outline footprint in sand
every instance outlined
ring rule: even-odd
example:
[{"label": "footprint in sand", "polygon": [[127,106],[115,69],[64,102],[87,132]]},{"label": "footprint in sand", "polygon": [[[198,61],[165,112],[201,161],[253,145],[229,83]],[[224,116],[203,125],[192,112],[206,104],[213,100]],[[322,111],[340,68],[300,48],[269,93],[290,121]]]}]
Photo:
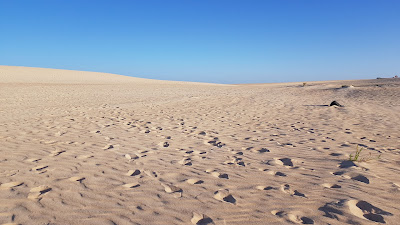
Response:
[{"label": "footprint in sand", "polygon": [[249,151],[253,149],[255,147],[242,147],[242,150]]},{"label": "footprint in sand", "polygon": [[76,157],[78,159],[86,159],[94,157],[93,155],[81,155]]},{"label": "footprint in sand", "polygon": [[20,186],[25,183],[23,182],[10,182],[8,183],[3,183],[0,185],[0,189],[9,189]]},{"label": "footprint in sand", "polygon": [[63,150],[56,150],[52,152],[49,156],[53,156],[54,157],[59,155],[67,151]]},{"label": "footprint in sand", "polygon": [[304,197],[306,198],[305,194],[302,193],[296,190],[292,190],[292,189],[289,184],[285,184],[281,186],[280,190],[285,193],[292,195],[290,196],[295,196]]},{"label": "footprint in sand", "polygon": [[205,151],[194,150],[193,153],[197,155],[203,155],[208,153]]},{"label": "footprint in sand", "polygon": [[191,166],[192,164],[191,158],[184,158],[181,160],[177,162],[181,165]]},{"label": "footprint in sand", "polygon": [[40,174],[43,173],[47,172],[47,170],[44,170],[49,167],[46,165],[41,165],[36,167],[35,167],[30,170],[34,171],[40,173]]},{"label": "footprint in sand", "polygon": [[144,170],[143,172],[147,175],[152,178],[157,178],[158,176],[157,172],[148,170]]},{"label": "footprint in sand", "polygon": [[229,179],[229,178],[228,174],[224,173],[220,173],[215,171],[214,172],[210,172],[212,176],[216,177],[217,178]]},{"label": "footprint in sand", "polygon": [[357,173],[344,174],[347,172],[343,171],[332,172],[333,175],[342,176],[343,178],[350,179],[364,183],[369,184],[370,182],[370,180],[365,176],[361,174]]},{"label": "footprint in sand", "polygon": [[86,177],[79,176],[76,176],[69,178],[70,181],[75,182],[82,182],[85,178]]},{"label": "footprint in sand", "polygon": [[337,184],[326,183],[322,183],[324,184],[320,185],[326,188],[341,188],[341,186]]},{"label": "footprint in sand", "polygon": [[385,223],[384,217],[382,217],[387,215],[392,216],[392,214],[374,206],[371,204],[365,201],[353,200],[351,200],[347,202],[350,212],[354,215],[360,218],[370,220],[375,222],[384,223]]},{"label": "footprint in sand", "polygon": [[343,171],[337,171],[335,172],[331,172],[331,174],[337,176],[341,176],[347,172]]},{"label": "footprint in sand", "polygon": [[259,153],[263,153],[270,152],[270,150],[266,148],[262,148],[257,150],[251,150],[254,152]]},{"label": "footprint in sand", "polygon": [[275,188],[271,186],[267,186],[259,185],[260,186],[256,186],[255,189],[260,190],[270,190],[275,189]]},{"label": "footprint in sand", "polygon": [[180,151],[184,151],[185,155],[184,153],[184,156],[189,156],[193,153],[195,152],[192,150],[188,150],[177,148],[176,150]]},{"label": "footprint in sand", "polygon": [[284,166],[293,167],[293,163],[291,159],[289,158],[282,158],[278,159],[275,159],[276,163]]},{"label": "footprint in sand", "polygon": [[310,218],[303,216],[301,212],[292,212],[288,213],[284,211],[274,210],[270,212],[272,213],[272,214],[281,218],[283,218],[290,222],[294,223],[303,224],[314,224],[314,221]]},{"label": "footprint in sand", "polygon": [[230,165],[245,166],[245,164],[242,158],[234,156],[233,159],[225,161],[224,164]]},{"label": "footprint in sand", "polygon": [[215,192],[214,193],[214,198],[220,201],[221,201],[234,204],[236,203],[236,199],[230,194],[228,189],[223,189],[225,190],[219,190]]},{"label": "footprint in sand", "polygon": [[334,219],[339,220],[339,219],[338,215],[342,215],[344,214],[342,209],[344,204],[345,200],[341,200],[336,202],[334,202],[336,201],[327,203],[323,206],[319,207],[318,210],[323,212],[325,213],[323,216]]},{"label": "footprint in sand", "polygon": [[50,187],[43,185],[42,186],[36,187],[31,189],[29,195],[28,193],[28,198],[34,200],[40,200],[43,196],[43,195],[52,190]]},{"label": "footprint in sand", "polygon": [[160,184],[164,187],[164,191],[167,193],[177,193],[178,195],[174,197],[182,197],[183,190],[180,188],[176,186],[170,184],[162,183]]},{"label": "footprint in sand", "polygon": [[204,183],[204,181],[199,179],[188,179],[186,182],[190,184],[199,184]]},{"label": "footprint in sand", "polygon": [[133,155],[128,154],[125,154],[125,158],[129,160],[136,159],[137,159],[139,158],[140,157],[135,154]]},{"label": "footprint in sand", "polygon": [[37,158],[30,158],[25,161],[32,162],[37,162],[43,159]]},{"label": "footprint in sand", "polygon": [[238,152],[233,151],[232,153],[238,155],[243,155],[244,153],[240,151]]},{"label": "footprint in sand", "polygon": [[129,189],[138,187],[141,185],[138,183],[128,183],[121,186],[124,186],[122,187]]},{"label": "footprint in sand", "polygon": [[113,140],[115,138],[111,137],[105,137],[103,138],[107,141]]},{"label": "footprint in sand", "polygon": [[135,156],[139,158],[142,158],[147,156],[146,152],[147,153],[152,153],[154,152],[150,152],[147,150],[138,150],[140,151],[136,151],[138,152],[134,154],[135,155],[131,157],[134,159],[136,159]]},{"label": "footprint in sand", "polygon": [[145,130],[141,130],[140,133],[147,133],[145,134],[152,132],[148,129],[143,129]]},{"label": "footprint in sand", "polygon": [[202,131],[198,133],[199,135],[206,136],[208,134],[204,131]]},{"label": "footprint in sand", "polygon": [[137,152],[140,154],[144,154],[150,152],[147,150],[138,150]]},{"label": "footprint in sand", "polygon": [[345,160],[347,161],[344,161],[339,164],[338,165],[339,168],[345,168],[356,167],[358,166],[351,161]]},{"label": "footprint in sand", "polygon": [[166,193],[182,192],[182,189],[178,187],[173,185],[167,184],[162,183],[161,185],[163,186]]},{"label": "footprint in sand", "polygon": [[395,190],[400,191],[400,185],[396,183],[392,183],[392,186]]},{"label": "footprint in sand", "polygon": [[368,184],[370,183],[370,180],[366,177],[364,175],[358,174],[354,174],[350,175],[351,179],[354,180]]},{"label": "footprint in sand", "polygon": [[110,144],[106,145],[103,149],[104,150],[109,150],[114,148],[114,146]]},{"label": "footprint in sand", "polygon": [[210,173],[216,171],[215,169],[209,168],[205,170],[206,173]]},{"label": "footprint in sand", "polygon": [[129,170],[127,174],[125,175],[130,176],[136,176],[142,173],[141,172],[141,171],[137,169],[135,170]]},{"label": "footprint in sand", "polygon": [[68,132],[57,131],[59,132],[55,133],[55,137],[56,135],[58,137],[63,135],[67,133]]},{"label": "footprint in sand", "polygon": [[214,224],[213,220],[209,217],[203,214],[198,213],[194,212],[193,211],[193,215],[191,220],[192,224],[199,225],[205,225]]},{"label": "footprint in sand", "polygon": [[267,174],[273,175],[276,176],[286,177],[287,175],[285,173],[277,171],[269,170],[267,170]]},{"label": "footprint in sand", "polygon": [[159,146],[161,146],[165,148],[169,147],[170,145],[170,143],[168,142],[161,142],[160,141]]},{"label": "footprint in sand", "polygon": [[219,148],[223,147],[225,144],[221,142],[220,142],[218,137],[217,137],[213,138],[213,139],[209,141],[206,141],[203,143],[218,147]]}]

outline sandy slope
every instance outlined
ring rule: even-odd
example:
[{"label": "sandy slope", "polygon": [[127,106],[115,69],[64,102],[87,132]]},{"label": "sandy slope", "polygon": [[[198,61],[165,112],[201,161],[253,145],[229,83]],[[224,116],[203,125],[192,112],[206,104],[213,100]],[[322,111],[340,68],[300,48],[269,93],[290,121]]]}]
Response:
[{"label": "sandy slope", "polygon": [[[356,81],[310,82],[303,88],[300,83],[282,84],[230,85],[201,84],[150,80],[98,73],[33,68],[0,66],[0,223],[29,224],[187,224],[207,222],[217,224],[286,224],[293,223],[316,224],[398,224],[400,217],[400,80],[391,79]],[[363,156],[382,154],[381,159],[355,164],[347,161],[349,154],[354,154],[357,144],[364,147]],[[325,106],[335,99],[346,106],[341,108]],[[340,88],[345,84],[353,84],[355,88]]]}]

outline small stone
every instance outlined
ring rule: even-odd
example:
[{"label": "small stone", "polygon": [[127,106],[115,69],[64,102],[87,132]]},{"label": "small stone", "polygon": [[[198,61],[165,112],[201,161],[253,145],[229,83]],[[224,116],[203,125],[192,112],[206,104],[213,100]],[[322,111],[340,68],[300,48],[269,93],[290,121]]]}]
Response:
[{"label": "small stone", "polygon": [[343,107],[343,105],[342,105],[336,101],[332,101],[330,104],[330,106],[334,106]]}]

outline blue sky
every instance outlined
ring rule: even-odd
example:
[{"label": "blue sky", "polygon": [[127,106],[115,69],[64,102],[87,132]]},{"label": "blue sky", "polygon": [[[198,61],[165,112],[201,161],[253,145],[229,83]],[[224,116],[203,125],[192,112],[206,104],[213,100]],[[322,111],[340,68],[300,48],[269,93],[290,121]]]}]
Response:
[{"label": "blue sky", "polygon": [[400,0],[278,0],[274,1],[262,0],[136,0],[129,1],[111,0],[107,1],[95,0],[12,0],[0,0],[0,65],[10,65],[106,72],[154,79],[194,81],[220,83],[256,83],[348,79],[362,79],[393,76],[400,73]]}]

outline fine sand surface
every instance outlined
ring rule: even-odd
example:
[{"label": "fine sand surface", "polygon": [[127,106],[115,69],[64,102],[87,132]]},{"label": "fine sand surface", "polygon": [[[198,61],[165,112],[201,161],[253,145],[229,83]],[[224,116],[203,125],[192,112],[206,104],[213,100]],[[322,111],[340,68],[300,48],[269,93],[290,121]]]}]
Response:
[{"label": "fine sand surface", "polygon": [[[383,79],[352,81],[308,82],[304,88],[301,83],[234,85],[227,85],[149,80],[102,73],[5,66],[0,66],[0,224],[227,224],[400,224],[400,79]],[[355,153],[357,145],[364,148],[360,156],[382,157],[366,162],[349,162],[349,155]],[[333,99],[345,107],[327,107]],[[342,84],[355,87],[342,88]]]}]

